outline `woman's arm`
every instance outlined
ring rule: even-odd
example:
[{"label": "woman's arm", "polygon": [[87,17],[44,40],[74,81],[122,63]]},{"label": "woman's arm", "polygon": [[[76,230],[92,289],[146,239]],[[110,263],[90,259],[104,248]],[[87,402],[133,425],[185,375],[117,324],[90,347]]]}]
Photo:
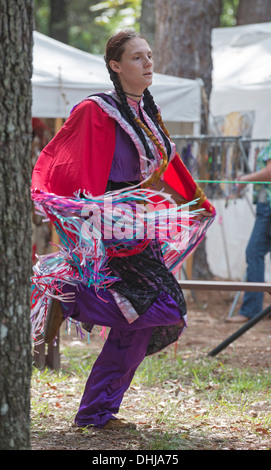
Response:
[{"label": "woman's arm", "polygon": [[240,177],[240,181],[249,182],[255,181],[264,182],[271,182],[271,159],[269,159],[265,167],[257,172],[250,173],[242,176]]}]

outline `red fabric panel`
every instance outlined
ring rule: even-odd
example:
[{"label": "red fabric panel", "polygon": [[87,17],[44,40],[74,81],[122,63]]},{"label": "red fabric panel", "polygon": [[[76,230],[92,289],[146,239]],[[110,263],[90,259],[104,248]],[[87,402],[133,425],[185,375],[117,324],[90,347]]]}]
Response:
[{"label": "red fabric panel", "polygon": [[[178,155],[176,154],[169,164],[167,169],[164,174],[164,179],[171,187],[188,201],[195,199],[196,183]],[[207,198],[200,207],[215,215],[215,209],[209,201]]]},{"label": "red fabric panel", "polygon": [[97,104],[90,100],[86,100],[79,104],[74,110],[63,126],[57,134],[43,150],[38,159],[33,172],[31,188],[53,193],[63,196],[73,196],[74,192],[78,190],[85,190],[96,196],[104,193],[111,168],[115,147],[115,121],[106,114]]},{"label": "red fabric panel", "polygon": [[190,173],[187,169],[178,155],[176,154],[169,164],[167,169],[164,174],[164,179],[173,189],[184,197],[188,201],[193,200],[196,188],[196,184],[192,177]]}]

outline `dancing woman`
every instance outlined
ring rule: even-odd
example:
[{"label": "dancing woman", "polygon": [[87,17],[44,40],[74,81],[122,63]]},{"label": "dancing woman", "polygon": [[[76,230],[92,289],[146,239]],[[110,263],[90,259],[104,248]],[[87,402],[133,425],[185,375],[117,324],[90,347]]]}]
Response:
[{"label": "dancing woman", "polygon": [[[63,215],[58,217],[56,207],[63,206],[69,200],[73,207],[112,194],[113,198],[125,194],[136,194],[136,190],[152,189],[159,195],[159,188],[166,187],[177,200],[186,203],[197,201],[192,208],[201,210],[201,218],[192,223],[194,238],[183,252],[183,258],[201,239],[214,216],[215,211],[182,163],[164,125],[160,112],[148,88],[152,84],[153,72],[153,61],[152,52],[144,37],[134,32],[124,31],[115,35],[108,41],[105,57],[105,62],[114,86],[114,91],[90,96],[76,106],[60,131],[42,152],[34,169],[32,181],[32,196],[36,205],[43,208],[63,234],[66,230]],[[116,417],[124,394],[128,388],[137,368],[146,355],[155,353],[178,339],[186,325],[186,306],[183,294],[172,270],[172,257],[167,259],[158,238],[154,237],[136,245],[119,245],[112,247],[105,243],[104,248],[107,255],[106,267],[111,274],[104,278],[103,288],[98,289],[93,279],[99,277],[96,273],[83,276],[79,282],[73,282],[84,263],[78,267],[71,263],[72,275],[55,274],[54,294],[49,309],[43,309],[43,320],[37,312],[48,292],[52,292],[52,283],[44,289],[44,263],[50,265],[52,257],[42,259],[40,271],[38,262],[34,278],[35,289],[33,322],[39,315],[39,332],[44,330],[45,342],[52,341],[62,321],[68,318],[83,325],[90,331],[94,324],[110,328],[110,332],[89,376],[75,421],[78,426],[112,427],[129,425]],[[72,229],[65,242],[69,243],[73,236]],[[69,246],[66,250],[67,255],[75,251]]]}]

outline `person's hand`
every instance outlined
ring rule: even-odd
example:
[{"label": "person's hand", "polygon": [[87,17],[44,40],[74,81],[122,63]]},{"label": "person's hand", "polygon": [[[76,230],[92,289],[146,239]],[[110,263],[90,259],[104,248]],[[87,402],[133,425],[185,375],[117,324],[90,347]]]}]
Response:
[{"label": "person's hand", "polygon": [[[239,183],[238,185],[237,183],[236,193],[237,197],[240,197],[242,192],[246,187],[246,185],[241,183]],[[237,181],[246,181],[246,177],[247,176],[243,175],[239,177],[237,177]]]},{"label": "person's hand", "polygon": [[202,210],[196,214],[194,218],[196,220],[200,220],[205,217],[211,217],[213,216],[212,213],[211,213],[206,210]]}]

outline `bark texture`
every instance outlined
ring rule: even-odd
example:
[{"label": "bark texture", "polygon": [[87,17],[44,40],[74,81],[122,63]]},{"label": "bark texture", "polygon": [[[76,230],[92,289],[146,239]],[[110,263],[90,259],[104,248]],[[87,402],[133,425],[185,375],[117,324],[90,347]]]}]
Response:
[{"label": "bark texture", "polygon": [[254,23],[271,22],[271,0],[240,0],[237,15],[237,25],[253,24]]},{"label": "bark texture", "polygon": [[[208,104],[212,86],[212,59],[211,38],[212,28],[218,26],[222,7],[222,0],[155,0],[156,24],[155,49],[155,68],[156,72],[167,74],[184,78],[193,79],[200,78],[203,82],[204,87],[202,96],[201,125],[201,134],[208,134]],[[205,246],[205,241],[204,239],[193,255],[193,277],[198,278],[208,278],[212,277],[207,260]],[[204,149],[202,149],[202,155],[204,155]],[[202,163],[200,160],[200,168]]]},{"label": "bark texture", "polygon": [[156,0],[156,28],[155,51],[155,59],[156,71],[158,72],[190,79],[202,78],[208,98],[211,90],[212,82],[211,31],[213,27],[218,25],[222,4],[221,0],[203,0],[199,2],[198,0]]},{"label": "bark texture", "polygon": [[68,44],[69,34],[68,19],[67,21],[68,4],[67,0],[50,0],[50,15],[49,32],[49,36],[57,40]]},{"label": "bark texture", "polygon": [[30,309],[31,243],[31,204],[29,191],[31,166],[31,91],[32,59],[32,29],[33,7],[32,0],[0,0],[1,23],[0,30],[0,200],[1,217],[0,246],[1,285],[0,296],[0,449],[15,450],[29,449],[30,445],[30,398],[31,352],[30,327],[29,315]]},{"label": "bark texture", "polygon": [[140,31],[142,34],[146,39],[152,50],[154,50],[155,42],[155,0],[142,0],[141,12],[140,23]]}]

